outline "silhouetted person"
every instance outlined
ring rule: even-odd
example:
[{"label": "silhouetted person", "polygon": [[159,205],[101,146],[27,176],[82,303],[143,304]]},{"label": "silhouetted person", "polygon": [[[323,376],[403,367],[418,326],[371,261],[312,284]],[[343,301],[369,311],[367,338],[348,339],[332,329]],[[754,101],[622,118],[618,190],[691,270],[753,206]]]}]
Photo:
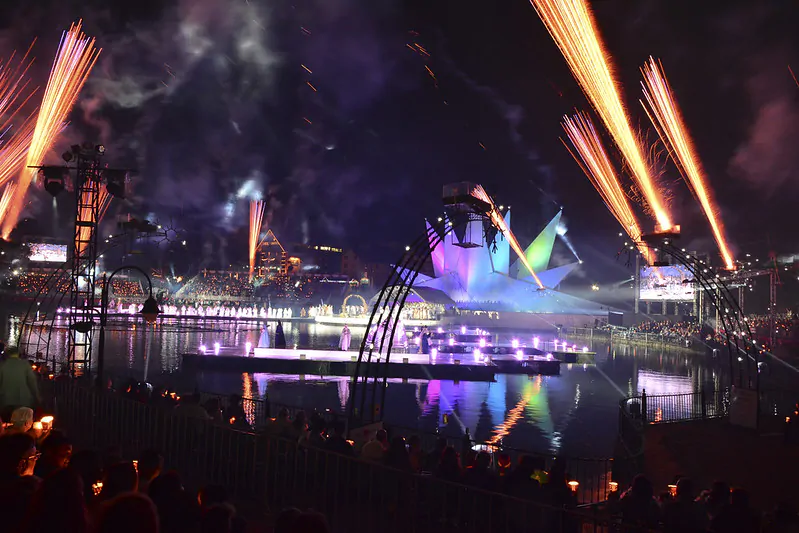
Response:
[{"label": "silhouetted person", "polygon": [[282,321],[278,320],[275,333],[275,349],[285,349],[287,346],[285,335],[283,330]]},{"label": "silhouetted person", "polygon": [[681,478],[677,483],[676,495],[673,501],[665,502],[662,513],[665,533],[697,533],[707,530],[708,522],[707,514],[702,503],[695,500],[695,496],[693,482],[687,478]]},{"label": "silhouetted person", "polygon": [[53,430],[41,443],[40,450],[42,454],[38,461],[34,470],[34,475],[44,479],[53,472],[67,466],[70,460],[72,453],[72,446],[71,442],[64,433],[58,430]]},{"label": "silhouetted person", "polygon": [[96,533],[159,533],[159,523],[156,509],[152,501],[145,495],[138,493],[125,493],[103,504],[95,529]]},{"label": "silhouetted person", "polygon": [[86,533],[89,529],[87,511],[85,505],[82,482],[79,475],[72,469],[61,469],[51,474],[41,485],[34,495],[25,522],[24,530],[28,533],[51,533],[57,531],[61,533]]}]

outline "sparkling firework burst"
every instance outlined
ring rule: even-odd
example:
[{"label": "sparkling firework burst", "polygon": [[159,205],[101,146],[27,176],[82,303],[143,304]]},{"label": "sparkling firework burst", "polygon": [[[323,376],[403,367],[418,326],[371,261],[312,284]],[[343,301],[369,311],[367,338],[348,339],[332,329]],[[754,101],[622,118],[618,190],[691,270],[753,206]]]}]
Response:
[{"label": "sparkling firework burst", "polygon": [[474,189],[471,194],[475,197],[491,205],[490,216],[493,224],[497,227],[508,241],[510,245],[517,254],[519,258],[530,273],[540,288],[544,288],[542,283],[530,265],[514,234],[505,222],[504,218],[499,211],[491,198],[487,193],[482,186],[478,185]]},{"label": "sparkling firework burst", "polygon": [[594,20],[585,0],[530,0],[567,62],[570,69],[621,151],[636,181],[662,230],[667,230],[673,226],[662,195],[654,182],[638,136],[634,133],[620,96],[618,85],[612,73],[610,61],[598,34]]},{"label": "sparkling firework burst", "polygon": [[707,182],[700,162],[670,86],[659,61],[651,57],[641,70],[643,75],[642,85],[645,101],[641,101],[643,106],[675,164],[694,195],[700,204],[709,222],[726,268],[733,269],[735,265],[727,243],[723,225],[718,215],[718,209],[712,197],[712,192]]},{"label": "sparkling firework burst", "polygon": [[[95,40],[86,36],[81,30],[81,21],[71,26],[63,35],[55,57],[38,115],[25,165],[27,168],[41,165],[45,155],[62,129],[77,98],[101,51],[94,46]],[[25,196],[35,173],[35,169],[23,168],[20,174],[16,191],[7,215],[2,222],[2,237],[7,238],[17,223],[21,214]]]},{"label": "sparkling firework burst", "polygon": [[0,197],[0,220],[4,217],[7,212],[14,194],[16,186],[13,182],[6,185],[3,193]]},{"label": "sparkling firework burst", "polygon": [[260,235],[266,206],[266,202],[262,200],[250,200],[250,216],[249,239],[249,280],[252,281],[254,273],[256,254],[260,244]]},{"label": "sparkling firework burst", "polygon": [[[29,56],[34,43],[32,43],[25,55],[17,62],[14,54],[6,61],[0,62],[0,118],[0,138],[2,138],[2,150],[0,150],[0,185],[4,184],[20,171],[29,147],[35,126],[34,113],[23,119],[18,116],[23,108],[35,93],[37,89],[29,89],[30,82],[27,73],[33,61]],[[22,125],[14,129],[14,122],[22,120]],[[0,216],[0,222],[4,217]]]},{"label": "sparkling firework burst", "polygon": [[613,215],[650,264],[652,260],[649,249],[642,243],[641,238],[642,234],[639,223],[619,180],[612,163],[592,122],[586,114],[579,112],[572,117],[564,116],[562,125],[574,149],[574,151],[563,141],[570,153],[594,186]]}]

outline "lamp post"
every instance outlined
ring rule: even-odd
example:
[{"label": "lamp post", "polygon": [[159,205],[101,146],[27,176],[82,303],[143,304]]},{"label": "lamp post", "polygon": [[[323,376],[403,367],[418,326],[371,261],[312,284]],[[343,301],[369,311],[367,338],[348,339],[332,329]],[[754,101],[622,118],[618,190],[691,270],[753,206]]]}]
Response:
[{"label": "lamp post", "polygon": [[99,341],[98,350],[97,381],[103,387],[104,367],[105,345],[105,327],[107,323],[108,299],[109,287],[114,276],[122,270],[135,270],[142,274],[147,281],[149,290],[149,295],[147,299],[144,303],[140,313],[148,323],[153,323],[160,312],[158,305],[153,295],[151,279],[145,271],[138,267],[133,265],[125,265],[114,270],[107,278],[104,274],[101,300]]}]

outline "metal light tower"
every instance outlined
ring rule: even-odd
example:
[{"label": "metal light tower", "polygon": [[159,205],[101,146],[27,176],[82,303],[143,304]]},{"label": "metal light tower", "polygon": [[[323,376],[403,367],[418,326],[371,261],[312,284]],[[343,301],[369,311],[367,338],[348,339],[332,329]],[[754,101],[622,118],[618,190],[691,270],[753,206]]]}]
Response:
[{"label": "metal light tower", "polygon": [[67,164],[74,160],[74,166],[49,167],[39,167],[44,181],[44,188],[54,196],[65,189],[65,178],[71,169],[75,171],[74,189],[76,201],[76,207],[73,238],[68,261],[71,269],[69,296],[67,362],[70,374],[79,375],[89,371],[91,366],[94,319],[98,314],[96,292],[96,265],[98,253],[97,245],[101,198],[101,187],[104,183],[110,195],[124,198],[127,170],[102,168],[101,161],[105,153],[105,146],[85,143],[73,146],[61,156]]}]

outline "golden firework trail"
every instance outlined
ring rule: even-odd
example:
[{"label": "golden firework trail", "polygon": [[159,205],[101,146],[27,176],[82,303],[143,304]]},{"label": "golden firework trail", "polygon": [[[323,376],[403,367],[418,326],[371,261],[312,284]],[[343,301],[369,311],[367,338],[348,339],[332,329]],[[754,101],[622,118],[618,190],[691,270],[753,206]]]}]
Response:
[{"label": "golden firework trail", "polygon": [[250,216],[249,239],[249,280],[252,281],[254,273],[256,254],[260,244],[260,237],[266,204],[264,200],[250,200]]},{"label": "golden firework trail", "polygon": [[693,143],[660,62],[651,57],[641,70],[643,77],[642,85],[645,102],[641,101],[644,108],[675,164],[692,192],[700,204],[709,222],[726,268],[734,270],[735,264],[726,239],[723,225],[718,215],[718,209],[712,197],[712,192],[707,182],[699,159],[694,148]]},{"label": "golden firework trail", "polygon": [[7,184],[3,193],[0,197],[0,220],[4,217],[10,205],[10,203],[13,197],[16,184],[12,183]]},{"label": "golden firework trail", "polygon": [[[27,74],[33,60],[30,56],[33,42],[25,54],[17,63],[14,53],[7,61],[0,62],[0,118],[0,137],[3,141],[0,150],[0,185],[4,184],[19,172],[24,161],[31,141],[35,124],[35,115],[32,114],[22,120],[22,124],[14,129],[13,123],[21,118],[18,115],[38,89],[28,89],[30,81]],[[0,216],[1,223],[4,216]]]},{"label": "golden firework trail", "polygon": [[570,148],[564,141],[567,149],[589,179],[613,215],[650,264],[652,263],[649,250],[640,238],[642,234],[639,223],[633,211],[627,196],[618,178],[610,158],[590,118],[584,113],[578,112],[572,117],[564,116],[562,125],[574,149]]},{"label": "golden firework trail", "polygon": [[[100,187],[97,193],[99,197],[97,201],[98,209],[94,227],[98,228],[110,205],[111,196],[105,187]],[[79,220],[90,221],[93,216],[91,207],[92,203],[91,195],[96,193],[89,189],[84,189],[81,193],[80,205],[82,206]],[[79,232],[75,243],[75,247],[79,255],[82,255],[90,238],[92,237],[92,227],[87,226],[79,228]]]},{"label": "golden firework trail", "polygon": [[665,231],[673,226],[662,195],[654,182],[639,139],[633,130],[621,99],[618,84],[614,78],[609,59],[599,35],[592,15],[585,0],[530,0],[535,9],[562,53],[570,69],[623,155],[631,172],[653,213],[660,229]]},{"label": "golden firework trail", "polygon": [[55,57],[39,111],[25,165],[20,174],[16,191],[7,215],[2,222],[2,236],[6,239],[19,220],[25,196],[36,171],[27,167],[40,166],[46,153],[52,146],[56,137],[62,129],[77,98],[101,51],[94,46],[95,40],[86,36],[81,30],[82,22],[79,21],[63,34]]},{"label": "golden firework trail", "polygon": [[531,274],[539,287],[543,290],[544,286],[539,278],[530,265],[514,234],[505,222],[504,218],[499,211],[491,198],[487,193],[482,186],[478,185],[471,191],[471,195],[491,205],[490,217],[493,224],[501,231],[524,265]]}]

